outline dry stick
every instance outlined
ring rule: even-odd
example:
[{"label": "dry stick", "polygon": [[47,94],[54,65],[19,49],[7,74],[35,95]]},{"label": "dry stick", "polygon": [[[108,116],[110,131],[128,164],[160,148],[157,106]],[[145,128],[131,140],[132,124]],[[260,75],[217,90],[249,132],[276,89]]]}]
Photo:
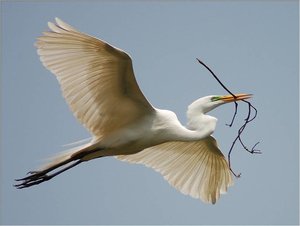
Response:
[{"label": "dry stick", "polygon": [[[254,154],[253,153],[261,154],[261,151],[259,150],[254,149],[259,143],[258,141],[251,149],[250,151],[243,142],[240,136],[243,131],[248,123],[254,120],[257,115],[257,109],[249,102],[245,100],[242,100],[246,103],[248,103],[249,110],[248,111],[248,115],[246,119],[244,120],[246,121],[243,126],[239,129],[238,137],[241,144],[247,152]],[[251,112],[251,108],[255,110],[255,112],[254,116],[250,119]]]},{"label": "dry stick", "polygon": [[219,79],[211,69],[203,62],[197,58],[196,58],[200,64],[202,64],[209,72],[210,70],[210,72],[214,77],[227,92],[228,92],[236,99],[237,97],[228,89],[227,88]]},{"label": "dry stick", "polygon": [[[249,102],[245,100],[241,100],[244,102],[248,104],[248,114],[245,120],[245,122],[240,128],[238,131],[238,135],[237,136],[233,142],[229,152],[228,155],[229,168],[234,175],[237,178],[241,176],[241,173],[237,174],[233,171],[231,167],[231,163],[230,159],[231,153],[235,144],[238,139],[240,143],[246,151],[252,154],[261,154],[261,151],[254,148],[260,143],[258,141],[249,151],[249,149],[244,143],[241,138],[241,135],[244,130],[245,129],[247,124],[255,119],[257,115],[257,109]],[[251,113],[251,109],[254,109],[255,112],[253,117],[250,120]]]},{"label": "dry stick", "polygon": [[[197,58],[196,58],[200,64],[204,66],[213,76],[225,90],[229,93],[236,99],[237,97],[228,89],[227,88],[219,79],[211,69],[203,62]],[[234,104],[235,102],[235,111],[232,119],[230,124],[225,124],[230,127],[232,126],[234,121],[237,114],[238,103],[235,100]]]},{"label": "dry stick", "polygon": [[[228,161],[229,167],[231,171],[235,177],[240,177],[241,173],[237,174],[232,170],[231,165],[231,158],[230,160],[232,150],[235,145],[235,144],[238,139],[240,143],[247,152],[254,154],[261,154],[261,150],[256,150],[255,147],[260,143],[258,142],[249,150],[242,140],[241,135],[244,130],[245,129],[247,124],[255,119],[257,115],[257,110],[249,101],[243,100],[242,101],[248,104],[248,114],[246,118],[245,117],[245,122],[240,128],[238,131],[238,135],[237,136],[234,140],[229,151],[228,156]],[[215,74],[207,65],[197,58],[196,58],[200,64],[204,66],[213,76],[225,90],[229,93],[236,99],[236,96],[229,90],[227,88],[218,78]],[[236,101],[235,102],[235,111],[232,120],[230,124],[225,124],[231,127],[233,125],[235,118],[237,114],[237,109],[238,105]],[[251,113],[251,109],[252,109],[256,112],[254,112],[254,116],[250,119]]]},{"label": "dry stick", "polygon": [[224,124],[230,127],[232,126],[236,116],[237,114],[238,104],[235,100],[234,105],[235,103],[235,111],[230,124],[226,124],[228,123]]}]

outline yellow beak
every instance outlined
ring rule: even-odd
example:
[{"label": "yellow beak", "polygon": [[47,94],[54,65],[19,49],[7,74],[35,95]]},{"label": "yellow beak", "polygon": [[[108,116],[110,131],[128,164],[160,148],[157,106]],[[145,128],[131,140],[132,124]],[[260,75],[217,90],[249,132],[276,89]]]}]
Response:
[{"label": "yellow beak", "polygon": [[242,100],[246,99],[251,98],[252,94],[235,94],[236,98],[235,98],[231,95],[225,95],[220,97],[220,100],[222,100],[226,102],[230,102]]}]

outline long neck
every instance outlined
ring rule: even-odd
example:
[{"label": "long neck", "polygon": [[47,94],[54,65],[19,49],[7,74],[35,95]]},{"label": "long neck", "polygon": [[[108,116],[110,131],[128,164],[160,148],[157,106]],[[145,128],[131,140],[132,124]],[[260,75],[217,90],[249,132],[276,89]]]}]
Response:
[{"label": "long neck", "polygon": [[223,103],[224,102],[211,102],[211,98],[214,96],[208,96],[206,97],[200,98],[198,99],[188,106],[187,112],[187,116],[188,120],[187,127],[181,126],[180,127],[178,133],[178,137],[179,139],[187,141],[192,140],[199,140],[207,137],[211,135],[214,131],[216,127],[217,119],[211,116],[205,114],[208,112],[212,110]]},{"label": "long neck", "polygon": [[199,111],[188,111],[187,115],[188,119],[187,127],[182,131],[182,138],[185,140],[199,140],[207,137],[211,135],[214,131],[216,127],[217,119],[214,117],[207,115],[206,115],[198,110]]},{"label": "long neck", "polygon": [[161,141],[164,142],[177,140],[178,141],[197,141],[205,138],[209,136],[214,132],[216,125],[217,119],[211,116],[203,114],[198,111],[188,111],[188,122],[187,127],[183,126],[178,120],[176,116],[173,112],[168,111],[159,109],[157,112],[158,116],[154,118],[158,119],[158,121],[154,123],[155,130],[159,131],[163,131],[163,134],[161,134]]}]

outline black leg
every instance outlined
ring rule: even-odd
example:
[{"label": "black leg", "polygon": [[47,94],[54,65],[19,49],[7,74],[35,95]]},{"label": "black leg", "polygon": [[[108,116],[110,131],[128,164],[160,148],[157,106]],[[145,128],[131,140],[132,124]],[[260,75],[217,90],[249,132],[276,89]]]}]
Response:
[{"label": "black leg", "polygon": [[[80,151],[72,155],[71,157],[64,161],[57,163],[50,167],[43,170],[33,171],[28,172],[30,175],[20,179],[16,179],[15,181],[21,182],[18,184],[14,185],[15,187],[19,189],[26,188],[31,186],[36,185],[49,180],[65,171],[74,167],[82,162],[84,157],[90,154],[103,150],[103,148],[96,148],[98,149],[88,150],[90,151],[84,150]],[[60,170],[56,170],[59,168],[65,166],[65,167]],[[51,174],[47,174],[51,172],[53,172]]]},{"label": "black leg", "polygon": [[32,174],[28,176],[20,179],[16,179],[16,181],[21,181],[21,183],[19,184],[13,185],[17,188],[20,189],[36,185],[49,180],[65,171],[74,167],[82,162],[81,160],[78,160],[73,163],[69,165],[58,171],[51,174],[47,175],[47,173],[65,164],[61,164],[53,169],[53,167],[44,171],[32,171],[28,173]]}]

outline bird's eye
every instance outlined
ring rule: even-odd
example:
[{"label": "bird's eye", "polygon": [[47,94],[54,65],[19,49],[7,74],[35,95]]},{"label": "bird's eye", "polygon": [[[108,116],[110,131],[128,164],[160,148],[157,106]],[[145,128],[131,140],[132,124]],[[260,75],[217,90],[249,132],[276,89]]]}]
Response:
[{"label": "bird's eye", "polygon": [[220,97],[219,96],[215,96],[211,98],[211,100],[212,102],[220,100]]}]

